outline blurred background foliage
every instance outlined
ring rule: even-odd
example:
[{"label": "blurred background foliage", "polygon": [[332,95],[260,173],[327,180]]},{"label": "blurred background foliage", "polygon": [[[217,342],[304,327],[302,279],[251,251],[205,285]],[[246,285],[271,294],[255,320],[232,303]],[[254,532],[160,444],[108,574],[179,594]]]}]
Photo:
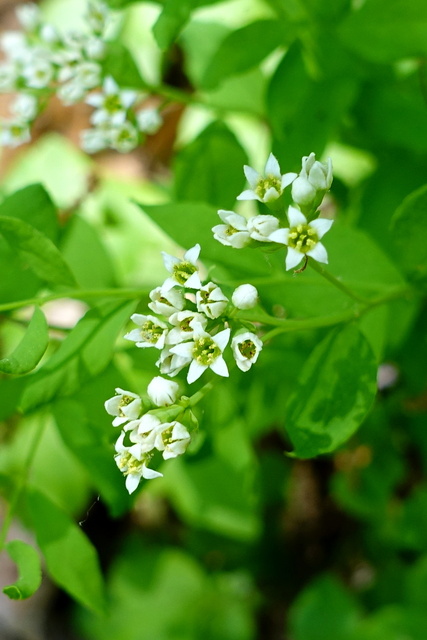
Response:
[{"label": "blurred background foliage", "polygon": [[[0,375],[0,489],[5,500],[23,480],[28,486],[17,507],[16,537],[37,543],[43,553],[48,577],[32,600],[17,603],[1,597],[0,636],[7,640],[336,640],[425,640],[427,632],[427,417],[427,312],[422,298],[399,300],[366,313],[359,325],[377,359],[379,388],[375,404],[359,431],[332,454],[300,461],[283,455],[292,448],[284,419],[286,404],[304,364],[328,331],[324,329],[280,336],[262,356],[254,369],[217,384],[199,411],[201,429],[195,448],[183,459],[170,460],[164,478],[148,483],[130,499],[113,461],[114,432],[102,405],[117,386],[139,392],[153,375],[154,354],[132,348],[119,338],[136,302],[89,296],[44,304],[50,339],[48,350],[35,371]],[[54,100],[37,124],[32,143],[17,150],[3,150],[0,215],[19,218],[44,233],[60,251],[66,265],[55,276],[61,285],[71,277],[82,290],[140,287],[144,309],[149,289],[159,285],[163,268],[160,252],[202,243],[202,260],[219,282],[255,283],[269,312],[297,318],[331,314],[351,307],[352,302],[313,273],[266,282],[282,258],[224,249],[210,237],[218,208],[231,209],[244,185],[243,163],[261,169],[271,149],[285,171],[299,171],[302,155],[333,158],[335,179],[324,213],[337,219],[327,244],[331,272],[363,294],[390,290],[408,277],[420,291],[426,289],[427,203],[425,192],[427,155],[427,5],[424,0],[166,0],[159,2],[109,0],[112,8],[123,9],[119,39],[107,63],[121,85],[157,88],[160,102],[166,98],[164,127],[141,148],[125,156],[107,151],[88,158],[77,146],[78,131],[88,124],[87,106],[64,108]],[[2,353],[9,354],[21,340],[33,312],[9,312],[5,305],[51,291],[55,284],[23,263],[5,240],[0,237],[0,336]],[[77,27],[85,3],[75,0],[47,0],[41,4],[47,18],[59,26]],[[15,28],[11,2],[0,2],[2,29]],[[13,567],[3,560],[4,584],[13,581]],[[33,330],[39,337],[47,330],[33,317]],[[29,471],[25,464],[37,440],[38,446]],[[328,371],[319,376],[327,397]]]}]

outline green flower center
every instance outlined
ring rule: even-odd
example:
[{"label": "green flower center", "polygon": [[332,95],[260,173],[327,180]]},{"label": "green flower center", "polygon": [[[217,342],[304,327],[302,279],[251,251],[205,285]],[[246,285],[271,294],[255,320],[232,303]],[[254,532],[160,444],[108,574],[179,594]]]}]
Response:
[{"label": "green flower center", "polygon": [[306,253],[314,248],[319,239],[316,230],[307,224],[301,224],[289,230],[288,246],[293,248],[302,253]]},{"label": "green flower center", "polygon": [[121,417],[125,417],[125,415],[122,410],[122,408],[132,403],[134,399],[135,398],[133,398],[129,396],[123,396],[120,402],[119,407],[119,416]]},{"label": "green flower center", "polygon": [[115,94],[111,94],[113,95],[109,95],[105,96],[104,103],[104,109],[109,113],[114,113],[121,110],[122,109],[122,105],[119,96]]},{"label": "green flower center", "polygon": [[197,271],[197,267],[188,261],[183,261],[178,263],[173,266],[173,275],[175,279],[180,285],[184,285],[189,278]]},{"label": "green flower center", "polygon": [[252,340],[248,339],[238,344],[238,348],[243,357],[247,358],[248,359],[252,359],[256,354],[256,347]]},{"label": "green flower center", "polygon": [[190,325],[190,324],[194,318],[195,317],[191,316],[186,318],[181,321],[179,326],[182,331],[189,332],[193,331],[193,329]]},{"label": "green flower center", "polygon": [[238,232],[238,230],[232,226],[230,224],[225,230],[225,235],[227,236],[231,236]]},{"label": "green flower center", "polygon": [[141,336],[143,340],[151,344],[155,344],[159,340],[163,333],[163,328],[149,320],[142,325],[140,329]]},{"label": "green flower center", "polygon": [[281,179],[273,175],[269,175],[264,178],[260,179],[255,189],[255,193],[261,198],[265,198],[264,197],[266,193],[271,187],[275,188],[279,195],[280,195],[282,191],[281,184]]},{"label": "green flower center", "polygon": [[204,366],[209,366],[221,355],[221,351],[217,344],[209,337],[202,337],[195,341],[192,354],[194,359],[200,364]]}]

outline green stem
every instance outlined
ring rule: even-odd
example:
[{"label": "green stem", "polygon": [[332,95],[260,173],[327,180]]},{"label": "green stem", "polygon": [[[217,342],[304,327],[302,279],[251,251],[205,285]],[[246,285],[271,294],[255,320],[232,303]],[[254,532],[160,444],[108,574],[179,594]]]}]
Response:
[{"label": "green stem", "polygon": [[36,305],[41,306],[48,302],[60,299],[70,299],[85,300],[93,298],[105,298],[109,297],[131,299],[144,297],[149,294],[149,289],[103,289],[101,290],[74,290],[67,292],[56,293],[45,296],[16,301],[0,304],[0,312],[17,309],[27,306]]},{"label": "green stem", "polygon": [[206,394],[207,393],[213,389],[214,383],[212,382],[208,382],[210,383],[205,384],[201,389],[192,395],[189,399],[189,406],[192,407],[196,405]]},{"label": "green stem", "polygon": [[356,308],[339,313],[327,316],[323,316],[299,320],[282,320],[281,324],[274,329],[271,330],[262,336],[263,343],[267,341],[279,334],[303,330],[307,330],[331,326],[347,322],[358,318],[369,309],[361,309],[356,307]]},{"label": "green stem", "polygon": [[345,285],[337,278],[327,271],[324,267],[314,260],[310,258],[307,264],[316,271],[333,285],[348,296],[354,300],[360,303],[365,304],[370,304],[370,300],[364,298],[360,296],[354,292]]},{"label": "green stem", "polygon": [[18,482],[15,487],[4,518],[0,532],[0,553],[3,551],[6,541],[9,529],[13,519],[17,505],[27,482],[30,469],[43,433],[46,421],[41,415],[40,417],[40,421],[35,430],[35,433],[32,441],[30,444],[28,453],[23,466],[23,471]]}]

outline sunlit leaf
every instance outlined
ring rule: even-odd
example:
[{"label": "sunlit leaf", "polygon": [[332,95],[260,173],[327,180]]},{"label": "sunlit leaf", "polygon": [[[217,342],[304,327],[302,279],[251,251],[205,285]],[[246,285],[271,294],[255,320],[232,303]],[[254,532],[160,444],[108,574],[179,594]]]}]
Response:
[{"label": "sunlit leaf", "polygon": [[44,315],[40,308],[35,307],[34,313],[27,329],[21,341],[10,356],[0,360],[0,371],[11,374],[24,374],[34,369],[41,359],[48,345],[48,326]]}]

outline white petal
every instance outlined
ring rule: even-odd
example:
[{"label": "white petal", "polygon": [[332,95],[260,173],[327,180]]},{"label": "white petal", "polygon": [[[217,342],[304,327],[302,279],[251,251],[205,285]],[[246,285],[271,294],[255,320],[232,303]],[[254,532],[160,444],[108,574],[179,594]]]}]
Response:
[{"label": "white petal", "polygon": [[287,216],[288,214],[288,219],[290,224],[290,228],[298,226],[300,224],[307,224],[307,220],[303,213],[294,207],[290,206],[289,205]]},{"label": "white petal", "polygon": [[228,217],[231,215],[238,215],[234,212],[229,210],[218,210],[218,214],[222,221],[227,225],[229,224],[228,221]]},{"label": "white petal", "polygon": [[249,233],[246,231],[239,231],[239,232],[232,234],[229,239],[229,243],[232,247],[237,248],[239,249],[244,247],[249,243],[250,239]]},{"label": "white petal", "polygon": [[286,228],[286,229],[281,228],[271,233],[268,237],[269,240],[278,243],[286,245],[288,244],[288,238],[290,230],[290,229]]},{"label": "white petal", "polygon": [[192,352],[194,347],[194,343],[195,342],[192,341],[188,342],[184,342],[179,344],[175,346],[170,349],[170,352],[185,358],[191,358],[192,356]]},{"label": "white petal", "polygon": [[281,184],[282,190],[283,190],[293,182],[296,178],[298,174],[291,172],[284,174],[281,178]]},{"label": "white petal", "polygon": [[125,108],[129,108],[135,101],[137,96],[136,92],[131,90],[125,90],[121,91],[120,96],[121,102]]},{"label": "white petal", "polygon": [[118,416],[119,414],[120,402],[121,404],[122,399],[120,395],[117,395],[113,397],[104,402],[104,406],[107,413],[113,416]]},{"label": "white petal", "polygon": [[187,288],[196,289],[200,289],[202,286],[198,272],[194,272],[186,281],[184,286]]},{"label": "white petal", "polygon": [[195,246],[186,251],[184,255],[184,259],[190,262],[195,265],[197,260],[198,260],[200,254],[201,248],[200,244],[196,244]]},{"label": "white petal", "polygon": [[147,318],[147,316],[143,314],[133,313],[135,314],[132,314],[130,319],[136,324],[140,326],[142,326],[146,320]]},{"label": "white petal", "polygon": [[270,153],[265,166],[265,172],[266,176],[272,175],[280,179],[281,177],[280,167],[278,161],[275,156],[271,153]]},{"label": "white petal", "polygon": [[163,260],[165,267],[170,273],[173,271],[173,267],[177,264],[181,262],[181,260],[180,260],[174,256],[172,256],[163,251],[161,252],[163,259]]},{"label": "white petal", "polygon": [[104,99],[103,95],[100,93],[95,93],[86,97],[85,102],[90,105],[97,108],[101,107],[103,103]]},{"label": "white petal", "polygon": [[274,187],[270,187],[266,192],[263,199],[264,202],[270,202],[278,199],[281,195]]},{"label": "white petal", "polygon": [[204,372],[208,367],[199,363],[194,360],[193,360],[190,365],[187,377],[187,382],[190,384],[196,381]]},{"label": "white petal", "polygon": [[113,427],[120,426],[129,420],[129,418],[125,416],[123,417],[117,417],[113,419],[112,425]]},{"label": "white petal", "polygon": [[141,341],[141,333],[139,329],[135,329],[124,335],[124,339],[126,339],[132,341],[137,342]]},{"label": "white petal", "polygon": [[325,218],[317,218],[317,219],[310,222],[310,226],[314,228],[316,231],[319,239],[321,239],[326,232],[330,229],[333,223],[333,221]]},{"label": "white petal", "polygon": [[126,478],[125,484],[127,491],[131,494],[136,490],[139,484],[141,476],[138,474],[128,474]]},{"label": "white petal", "polygon": [[261,178],[260,174],[250,166],[244,165],[244,174],[252,189],[256,187],[258,183]]},{"label": "white petal", "polygon": [[220,332],[214,336],[212,336],[213,341],[216,343],[219,348],[223,351],[227,345],[230,338],[230,331],[232,331],[228,328]]},{"label": "white petal", "polygon": [[109,76],[105,78],[103,86],[104,92],[109,95],[113,95],[118,93],[119,89],[118,85],[117,84],[114,79],[110,76]]},{"label": "white petal", "polygon": [[218,375],[222,376],[223,377],[228,377],[229,375],[228,369],[226,364],[222,356],[219,356],[210,366],[211,370]]},{"label": "white petal", "polygon": [[171,290],[171,289],[177,285],[177,283],[172,277],[168,277],[164,282],[161,287],[161,291],[163,295],[164,294]]},{"label": "white petal", "polygon": [[152,479],[160,477],[163,477],[163,474],[154,470],[150,469],[144,464],[142,467],[142,474],[143,478],[148,479]]},{"label": "white petal", "polygon": [[302,254],[291,247],[288,247],[288,250],[286,258],[286,270],[289,270],[293,268],[299,264],[303,257],[303,254]]},{"label": "white petal", "polygon": [[323,263],[328,264],[328,257],[327,252],[323,244],[319,242],[318,242],[313,249],[306,253],[308,255],[317,261]]},{"label": "white petal", "polygon": [[244,190],[242,193],[237,196],[237,200],[257,200],[261,201],[260,199],[253,190]]}]

